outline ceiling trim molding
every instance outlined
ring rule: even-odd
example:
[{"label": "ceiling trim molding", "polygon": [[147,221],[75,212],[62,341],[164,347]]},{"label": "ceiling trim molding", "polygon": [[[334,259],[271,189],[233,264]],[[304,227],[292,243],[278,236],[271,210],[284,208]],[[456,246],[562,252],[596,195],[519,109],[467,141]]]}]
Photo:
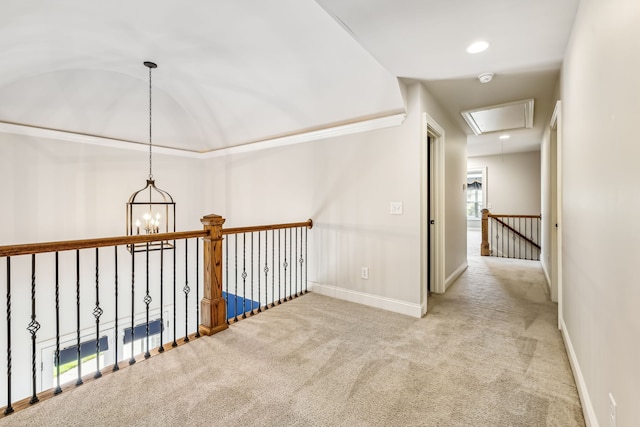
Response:
[{"label": "ceiling trim molding", "polygon": [[[153,147],[154,153],[182,157],[206,159],[267,149],[334,137],[397,126],[403,123],[407,114],[403,112],[376,118],[299,133],[266,140],[258,141],[241,145],[203,152],[198,152],[154,145]],[[148,151],[148,143],[143,143],[53,129],[0,121],[0,133],[14,134],[18,135],[79,143],[136,151]]]},{"label": "ceiling trim molding", "polygon": [[206,158],[212,158],[235,154],[241,154],[266,149],[279,147],[346,135],[391,127],[397,126],[403,123],[406,117],[406,113],[397,113],[391,115],[327,128],[310,131],[241,145],[210,151],[202,154]]},{"label": "ceiling trim molding", "polygon": [[[143,143],[131,141],[78,133],[66,131],[0,121],[0,133],[6,133],[32,137],[95,145],[106,147],[137,151],[148,151],[149,147],[148,143]],[[200,157],[200,153],[191,151],[153,145],[154,153],[165,154],[175,156],[188,157],[195,158]]]}]

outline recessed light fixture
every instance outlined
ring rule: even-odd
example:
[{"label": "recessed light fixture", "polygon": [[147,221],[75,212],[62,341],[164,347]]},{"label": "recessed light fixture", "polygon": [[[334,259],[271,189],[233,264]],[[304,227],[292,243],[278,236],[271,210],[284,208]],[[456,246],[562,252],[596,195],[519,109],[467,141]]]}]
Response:
[{"label": "recessed light fixture", "polygon": [[501,140],[506,140],[510,138],[510,135],[506,134],[502,134],[504,135],[500,135],[499,138]]},{"label": "recessed light fixture", "polygon": [[493,80],[494,74],[495,73],[488,72],[480,74],[477,78],[482,83],[488,83]]},{"label": "recessed light fixture", "polygon": [[468,53],[473,53],[471,54],[483,52],[485,50],[489,47],[489,43],[481,40],[482,41],[477,41],[468,46],[467,49],[466,49]]}]

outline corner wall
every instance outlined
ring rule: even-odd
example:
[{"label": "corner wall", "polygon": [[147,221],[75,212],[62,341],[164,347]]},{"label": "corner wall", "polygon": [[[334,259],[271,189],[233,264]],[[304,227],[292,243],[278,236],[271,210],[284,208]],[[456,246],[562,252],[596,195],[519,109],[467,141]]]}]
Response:
[{"label": "corner wall", "polygon": [[628,0],[582,0],[567,49],[562,72],[562,117],[563,225],[563,332],[575,372],[588,424],[609,426],[610,392],[617,403],[616,413],[618,426],[640,426],[640,319],[640,290],[637,267],[640,256],[638,213],[640,209],[637,182],[640,148],[638,141],[638,117],[640,113],[640,94],[638,83],[640,52],[637,43],[640,38],[640,2]]}]

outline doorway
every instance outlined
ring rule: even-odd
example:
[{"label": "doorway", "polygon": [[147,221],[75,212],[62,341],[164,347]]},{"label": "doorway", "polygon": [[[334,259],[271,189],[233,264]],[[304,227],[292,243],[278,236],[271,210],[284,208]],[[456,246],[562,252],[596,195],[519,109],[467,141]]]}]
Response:
[{"label": "doorway", "polygon": [[444,129],[437,124],[428,114],[423,113],[423,127],[421,149],[421,311],[422,315],[426,314],[428,294],[431,292],[444,293],[444,229],[445,225],[444,210]]},{"label": "doorway", "polygon": [[551,300],[558,303],[558,327],[560,330],[563,322],[562,311],[562,156],[561,133],[561,101],[557,101],[550,123],[550,211],[551,221],[550,225],[551,231],[550,253],[551,269],[550,279],[551,283],[550,290],[551,296]]}]

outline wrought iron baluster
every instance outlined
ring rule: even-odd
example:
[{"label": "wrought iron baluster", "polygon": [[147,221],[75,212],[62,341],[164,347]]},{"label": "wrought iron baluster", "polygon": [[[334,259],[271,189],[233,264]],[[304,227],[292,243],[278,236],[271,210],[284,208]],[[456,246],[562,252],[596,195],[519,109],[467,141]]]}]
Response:
[{"label": "wrought iron baluster", "polygon": [[177,326],[176,318],[177,302],[177,269],[176,260],[177,244],[176,240],[173,240],[173,301],[173,338],[172,347],[177,347],[178,345],[176,340],[177,332],[176,330]]},{"label": "wrought iron baluster", "polygon": [[253,263],[254,257],[254,234],[252,231],[250,235],[251,237],[250,241],[251,247],[250,269],[251,277],[251,296],[250,301],[251,299],[250,315],[254,315],[254,309],[253,305],[254,301],[254,261]]},{"label": "wrought iron baluster", "polygon": [[59,291],[60,286],[59,281],[59,252],[55,252],[55,300],[56,322],[56,347],[55,354],[56,376],[56,387],[54,391],[54,396],[62,392],[60,385],[60,315],[59,308],[60,310]]},{"label": "wrought iron baluster", "polygon": [[225,247],[225,278],[226,298],[227,302],[226,307],[226,323],[229,324],[229,299],[230,301],[229,292],[229,245],[227,240],[225,239],[224,243]]},{"label": "wrought iron baluster", "polygon": [[145,335],[146,350],[144,356],[147,360],[150,356],[150,344],[149,335],[150,331],[149,326],[149,307],[152,299],[151,298],[149,290],[149,241],[146,244],[145,258],[146,266],[146,288],[145,295],[143,299],[145,304],[146,312]]},{"label": "wrought iron baluster", "polygon": [[275,296],[275,230],[272,230],[272,263],[271,267],[272,275],[272,307],[275,306],[275,301],[276,303]]},{"label": "wrought iron baluster", "polygon": [[[243,233],[243,270],[241,275],[243,282],[243,301],[242,305],[243,309],[242,317],[244,320],[247,316],[246,315],[246,280],[247,276],[246,265],[246,233]],[[252,290],[251,301],[253,297],[253,288]],[[236,294],[236,299],[238,298]]]},{"label": "wrought iron baluster", "polygon": [[304,282],[305,288],[305,293],[307,292],[308,276],[308,228],[306,227],[305,226],[304,231],[305,239],[304,237],[305,247],[305,253],[304,257],[307,262],[305,264],[305,278]]},{"label": "wrought iron baluster", "polygon": [[[261,296],[260,283],[260,276],[259,272],[257,276],[258,298],[258,312],[262,312]],[[260,264],[260,246],[261,248],[260,232],[258,232],[257,245],[257,264],[259,270]]]},{"label": "wrought iron baluster", "polygon": [[3,414],[7,415],[14,412],[14,409],[12,405],[11,391],[12,387],[12,361],[11,338],[11,258],[7,256],[6,260],[7,268],[6,267],[7,279],[6,304],[7,334],[7,405]]},{"label": "wrought iron baluster", "polygon": [[114,361],[113,370],[114,372],[119,370],[118,357],[118,347],[119,343],[118,336],[119,338],[118,319],[118,247],[114,245],[114,265],[115,271],[114,275],[115,283],[115,327],[114,331],[115,336],[114,349]]},{"label": "wrought iron baluster", "polygon": [[303,232],[301,227],[300,229],[300,256],[299,260],[300,268],[300,289],[299,296],[303,294],[303,268],[304,264],[303,249]]},{"label": "wrought iron baluster", "polygon": [[160,243],[160,345],[157,352],[161,353],[165,351],[163,344],[164,340],[163,336],[164,328],[164,318],[163,314],[164,300],[164,291],[163,282],[164,272],[164,239]]},{"label": "wrought iron baluster", "polygon": [[284,260],[283,264],[284,272],[284,301],[288,301],[287,290],[287,269],[288,265],[287,260],[287,232],[285,228],[284,233]]},{"label": "wrought iron baluster", "polygon": [[[292,260],[297,261],[298,255],[298,246],[297,242],[298,228],[296,228],[292,231],[295,231],[293,243],[295,246],[294,254],[295,254],[293,259],[292,257]],[[295,272],[294,276],[295,280],[295,291],[293,294],[294,298],[298,296],[298,265],[296,261],[295,263]]]},{"label": "wrought iron baluster", "polygon": [[93,314],[96,320],[96,371],[93,378],[100,378],[102,375],[100,369],[100,363],[99,359],[100,355],[100,318],[103,313],[102,307],[100,309],[99,294],[99,248],[95,248],[95,258],[96,262],[95,271],[95,280],[96,300],[96,304],[94,309]]},{"label": "wrought iron baluster", "polygon": [[183,291],[185,295],[185,337],[183,341],[186,343],[190,341],[188,334],[188,299],[190,288],[188,282],[188,239],[185,239],[185,286],[183,287]]},{"label": "wrought iron baluster", "polygon": [[281,260],[281,229],[279,229],[278,232],[278,266],[279,264],[278,273],[278,304],[282,303],[281,291],[281,287],[282,271],[280,267],[282,265]]},{"label": "wrought iron baluster", "polygon": [[27,328],[31,335],[32,345],[32,396],[29,402],[31,404],[35,403],[39,401],[36,391],[36,334],[42,325],[36,320],[36,261],[35,254],[32,254],[31,300],[31,320]]},{"label": "wrought iron baluster", "polygon": [[234,306],[234,321],[237,322],[238,320],[238,236],[239,235],[235,234],[234,244],[235,262],[235,279]]},{"label": "wrought iron baluster", "polygon": [[131,250],[131,342],[131,356],[129,362],[130,366],[136,363],[134,351],[135,329],[135,250]]},{"label": "wrought iron baluster", "polygon": [[195,269],[196,273],[196,296],[195,300],[196,310],[196,330],[195,337],[198,338],[201,336],[199,332],[200,309],[199,286],[199,241],[196,237],[195,241],[196,249],[195,261],[196,267]]},{"label": "wrought iron baluster", "polygon": [[78,386],[83,384],[82,375],[81,353],[80,332],[80,251],[76,249],[76,322],[76,337],[77,359],[77,370],[78,374],[76,384]]},{"label": "wrought iron baluster", "polygon": [[294,243],[292,236],[292,230],[293,229],[289,228],[289,258],[291,262],[291,265],[289,269],[289,284],[290,288],[288,294],[289,300],[293,299],[293,267],[295,264],[295,260],[292,255],[292,247]]},{"label": "wrought iron baluster", "polygon": [[265,306],[264,310],[268,310],[268,275],[269,271],[268,262],[268,233],[265,229],[265,255],[264,253],[265,261],[264,268],[263,270],[265,274],[265,284],[264,282],[265,290]]}]

